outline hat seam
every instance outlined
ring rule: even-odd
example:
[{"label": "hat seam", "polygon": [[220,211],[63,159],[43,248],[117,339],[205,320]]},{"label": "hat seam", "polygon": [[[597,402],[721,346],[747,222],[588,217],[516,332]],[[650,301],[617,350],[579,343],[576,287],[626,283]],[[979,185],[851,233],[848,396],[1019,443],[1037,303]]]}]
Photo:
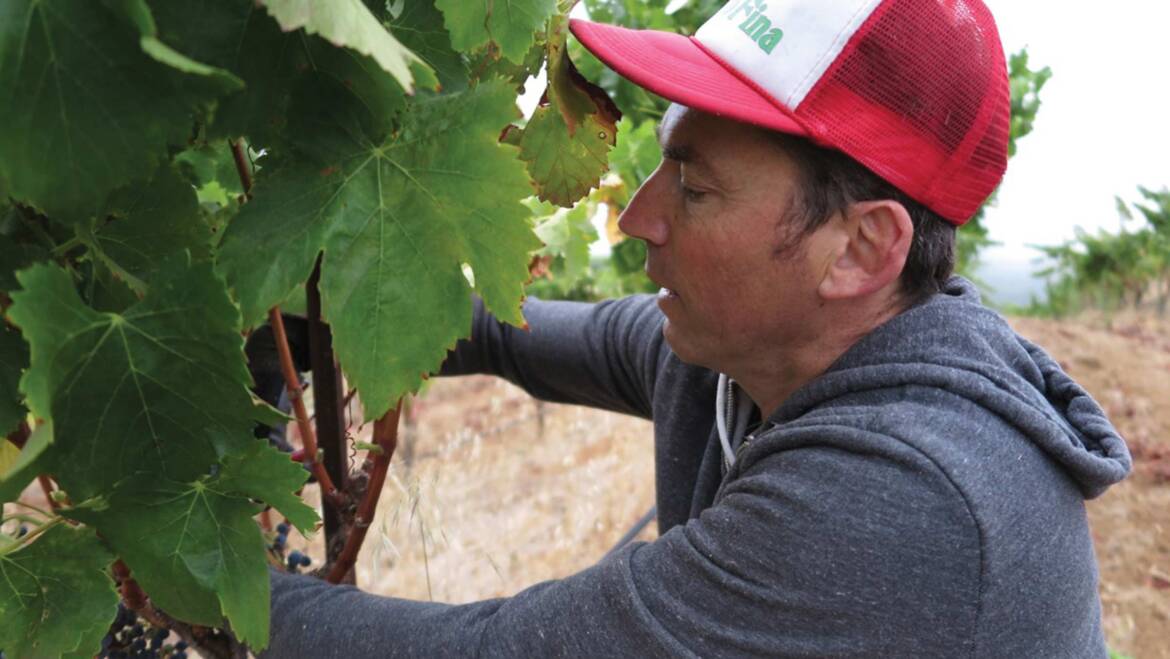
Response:
[{"label": "hat seam", "polygon": [[[869,4],[864,2],[853,14],[848,21],[838,32],[830,44],[794,89],[789,94],[789,103],[791,103],[791,98],[800,94],[802,103],[808,96],[819,81],[827,74],[833,63],[845,50],[844,46],[860,31],[866,21],[859,23],[845,39],[841,48],[836,48],[849,27],[854,25],[854,21],[860,13],[862,13]],[[805,89],[805,85],[818,69],[820,74],[816,81]],[[832,58],[828,66],[820,67],[831,52],[836,52],[836,56]],[[870,9],[870,15],[876,13],[877,7],[873,5]],[[803,94],[799,93],[804,90]]]},{"label": "hat seam", "polygon": [[746,85],[770,103],[807,133],[810,138],[815,135],[804,122],[796,116],[795,112],[787,107],[778,99],[753,80],[738,70],[712,51],[694,36],[690,36],[689,39],[705,54]]}]

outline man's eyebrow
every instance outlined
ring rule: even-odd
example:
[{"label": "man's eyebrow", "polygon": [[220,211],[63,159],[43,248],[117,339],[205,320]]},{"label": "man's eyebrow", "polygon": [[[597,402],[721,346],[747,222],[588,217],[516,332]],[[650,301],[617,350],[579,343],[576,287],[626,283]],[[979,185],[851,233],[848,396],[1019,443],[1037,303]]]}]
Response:
[{"label": "man's eyebrow", "polygon": [[688,147],[677,145],[669,145],[663,144],[662,129],[660,123],[655,125],[655,134],[664,158],[679,162],[690,162],[693,158],[693,153]]},{"label": "man's eyebrow", "polygon": [[663,145],[661,149],[664,158],[682,163],[694,163],[696,160],[694,153],[689,147],[674,145]]}]

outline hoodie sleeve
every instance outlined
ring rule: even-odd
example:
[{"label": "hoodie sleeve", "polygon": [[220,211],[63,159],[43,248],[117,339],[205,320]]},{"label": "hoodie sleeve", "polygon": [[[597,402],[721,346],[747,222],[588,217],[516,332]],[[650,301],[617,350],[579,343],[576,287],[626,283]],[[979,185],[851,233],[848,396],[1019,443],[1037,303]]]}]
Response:
[{"label": "hoodie sleeve", "polygon": [[816,446],[776,453],[754,462],[726,488],[717,504],[683,526],[675,527],[654,542],[634,544],[594,566],[567,578],[537,584],[511,597],[456,606],[369,595],[351,587],[332,587],[309,577],[274,574],[271,645],[265,657],[300,658],[435,657],[768,656],[970,656],[977,621],[980,583],[979,536],[960,496],[946,478],[926,463]]},{"label": "hoodie sleeve", "polygon": [[651,400],[658,368],[668,351],[661,335],[662,317],[652,296],[634,296],[595,304],[531,299],[525,303],[524,314],[529,326],[527,330],[500,323],[486,311],[481,300],[476,300],[471,337],[458,343],[442,367],[441,375],[458,375],[478,373],[502,376],[541,400],[585,405],[650,418]]}]

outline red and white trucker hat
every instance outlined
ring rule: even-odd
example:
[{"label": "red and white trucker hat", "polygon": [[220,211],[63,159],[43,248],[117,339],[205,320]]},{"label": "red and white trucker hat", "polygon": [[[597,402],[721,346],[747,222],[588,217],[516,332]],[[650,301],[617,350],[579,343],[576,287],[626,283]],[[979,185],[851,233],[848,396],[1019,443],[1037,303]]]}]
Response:
[{"label": "red and white trucker hat", "polygon": [[998,185],[1006,168],[1010,121],[1010,96],[1005,57],[994,20],[981,0],[731,0],[691,37],[657,31],[629,29],[574,19],[570,28],[583,45],[619,74],[667,99],[705,112],[810,139],[816,143],[844,152],[899,189],[958,226],[968,221]]}]

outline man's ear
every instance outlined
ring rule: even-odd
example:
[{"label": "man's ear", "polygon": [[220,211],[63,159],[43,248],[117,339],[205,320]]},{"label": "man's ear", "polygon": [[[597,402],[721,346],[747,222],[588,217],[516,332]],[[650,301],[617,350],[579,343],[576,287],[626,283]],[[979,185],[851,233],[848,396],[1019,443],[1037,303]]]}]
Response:
[{"label": "man's ear", "polygon": [[841,241],[818,287],[818,292],[823,299],[832,300],[848,299],[868,295],[896,283],[903,269],[913,238],[913,224],[904,206],[894,200],[878,200],[854,203],[846,211],[843,218]]}]

